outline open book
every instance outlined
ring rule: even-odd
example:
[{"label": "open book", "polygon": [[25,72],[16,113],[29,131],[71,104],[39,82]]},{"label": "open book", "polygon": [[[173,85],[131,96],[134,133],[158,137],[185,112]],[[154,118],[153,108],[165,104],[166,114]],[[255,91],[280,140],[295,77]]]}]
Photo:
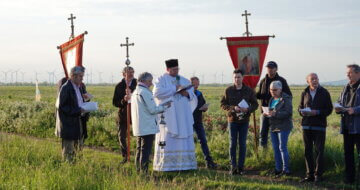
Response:
[{"label": "open book", "polygon": [[183,87],[178,89],[176,92],[177,93],[179,93],[185,90],[187,90],[193,87],[193,85],[189,84],[191,85],[185,86]]},{"label": "open book", "polygon": [[307,107],[303,109],[298,110],[301,112],[306,112],[304,113],[308,112],[311,112],[312,110],[308,107]]},{"label": "open book", "polygon": [[205,103],[207,104],[205,104],[198,109],[201,111],[208,109],[209,105],[210,104]]}]

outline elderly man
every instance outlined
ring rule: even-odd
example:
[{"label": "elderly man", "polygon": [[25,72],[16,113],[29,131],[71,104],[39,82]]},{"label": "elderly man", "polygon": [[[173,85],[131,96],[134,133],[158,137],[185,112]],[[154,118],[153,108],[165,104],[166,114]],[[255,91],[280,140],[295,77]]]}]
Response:
[{"label": "elderly man", "polygon": [[[243,79],[243,71],[239,69],[235,69],[233,73],[233,79],[234,83],[231,87],[226,88],[225,93],[221,100],[221,105],[222,109],[228,112],[228,124],[230,136],[230,146],[229,148],[231,164],[230,174],[233,175],[238,174],[242,175],[244,170],[244,166],[246,153],[246,142],[248,131],[250,114],[256,110],[258,106],[254,90],[246,86],[242,83]],[[236,154],[237,144],[239,144],[239,157],[237,161]]]},{"label": "elderly man", "polygon": [[61,87],[59,95],[59,100],[58,111],[60,123],[61,132],[60,136],[62,139],[62,154],[64,159],[70,162],[74,162],[74,157],[81,144],[80,140],[82,136],[81,115],[85,111],[81,108],[83,101],[83,99],[80,88],[84,76],[85,68],[80,66],[76,66],[71,69],[70,75],[70,79]]},{"label": "elderly man", "polygon": [[[122,72],[123,78],[120,82],[116,85],[113,98],[113,104],[114,106],[119,108],[119,109],[116,122],[118,129],[118,137],[120,145],[120,149],[122,154],[123,160],[121,163],[123,164],[127,162],[127,141],[126,143],[127,135],[127,105],[131,97],[131,93],[135,90],[137,84],[137,80],[134,77],[134,69],[131,67],[124,67]],[[129,87],[129,89],[126,88]]]},{"label": "elderly man", "polygon": [[160,132],[156,134],[154,161],[154,170],[159,171],[175,171],[197,169],[197,164],[195,154],[195,148],[193,136],[193,123],[194,123],[190,101],[196,99],[195,96],[194,91],[189,80],[179,75],[178,59],[171,59],[166,61],[167,72],[158,78],[154,86],[153,92],[156,101],[161,104],[173,100],[172,107],[166,110],[163,115],[165,122],[160,122]]},{"label": "elderly man", "polygon": [[[80,139],[80,145],[82,146],[84,144],[85,140],[88,136],[87,131],[87,123],[90,117],[90,113],[88,112],[86,113],[81,114],[81,120],[82,132],[83,130],[82,135]],[[87,92],[86,87],[84,83],[81,83],[80,87],[80,91],[82,95],[83,99],[83,102],[89,102],[92,97],[92,95],[91,95]],[[56,110],[56,120],[55,135],[58,137],[60,137],[61,130],[60,126],[60,122],[59,117],[58,110]],[[58,91],[57,93],[59,94],[61,88],[68,80],[68,78],[64,77],[58,81],[57,86]]]},{"label": "elderly man", "polygon": [[[307,82],[309,86],[305,88],[301,95],[300,103],[299,108],[299,112],[302,117],[301,123],[303,130],[303,137],[305,148],[305,160],[307,172],[305,178],[300,181],[303,182],[310,182],[314,181],[317,182],[321,181],[321,177],[323,173],[324,159],[323,160],[324,149],[326,134],[327,118],[331,113],[333,108],[331,98],[329,92],[323,87],[319,85],[319,81],[318,77],[316,73],[310,73],[306,78]],[[315,161],[313,156],[313,149],[315,147]],[[314,160],[316,165],[314,167]]]},{"label": "elderly man", "polygon": [[356,167],[354,159],[354,146],[358,147],[357,148],[357,152],[360,159],[360,84],[360,68],[358,64],[347,65],[347,75],[349,82],[344,88],[341,94],[338,102],[340,105],[335,107],[336,113],[341,114],[341,133],[343,134],[344,144],[345,170],[345,183],[351,184],[355,182],[356,171]]},{"label": "elderly man", "polygon": [[[261,106],[263,107],[267,107],[271,98],[270,90],[269,85],[270,87],[271,82],[278,80],[282,83],[282,91],[291,96],[292,96],[292,94],[286,80],[282,77],[277,74],[278,67],[277,63],[273,61],[269,61],[266,66],[267,68],[267,73],[265,77],[260,81],[259,90],[256,95],[257,99],[261,100]],[[260,145],[265,148],[267,147],[268,140],[269,126],[269,118],[264,116],[265,115],[261,115],[260,120],[261,125],[260,134]]]},{"label": "elderly man", "polygon": [[152,85],[153,76],[149,73],[145,72],[140,74],[138,78],[138,84],[135,90],[131,99],[131,113],[132,123],[133,135],[137,137],[136,157],[135,164],[138,171],[147,172],[148,170],[149,157],[151,153],[152,146],[155,136],[155,134],[159,132],[159,128],[157,123],[157,114],[164,112],[165,108],[170,107],[171,103],[172,102],[168,102],[164,105],[157,106],[154,101],[152,93],[149,89]]}]

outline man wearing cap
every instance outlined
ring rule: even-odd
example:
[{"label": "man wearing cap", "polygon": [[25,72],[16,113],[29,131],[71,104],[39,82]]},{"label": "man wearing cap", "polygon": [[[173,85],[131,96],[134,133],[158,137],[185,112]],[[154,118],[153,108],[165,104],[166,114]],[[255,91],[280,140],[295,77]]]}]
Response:
[{"label": "man wearing cap", "polygon": [[[266,65],[267,69],[267,73],[265,77],[260,81],[259,89],[257,93],[256,92],[257,99],[261,100],[261,105],[262,107],[266,107],[269,105],[269,101],[271,98],[270,90],[269,87],[272,81],[280,81],[282,84],[282,91],[291,96],[292,96],[292,94],[288,85],[286,81],[283,77],[279,76],[277,72],[278,68],[277,63],[273,61],[269,61]],[[269,118],[262,115],[261,115],[260,120],[261,120],[260,141],[260,145],[264,148],[268,147],[267,146],[269,129]]]},{"label": "man wearing cap", "polygon": [[175,171],[197,169],[197,164],[195,154],[195,147],[193,137],[193,111],[190,104],[191,101],[196,101],[196,96],[189,80],[177,74],[179,73],[178,60],[176,59],[171,59],[166,61],[167,72],[160,76],[155,82],[153,91],[156,102],[161,105],[172,100],[171,107],[164,112],[162,118],[166,122],[160,121],[160,132],[156,134],[155,143],[155,149],[153,169],[156,171]]}]

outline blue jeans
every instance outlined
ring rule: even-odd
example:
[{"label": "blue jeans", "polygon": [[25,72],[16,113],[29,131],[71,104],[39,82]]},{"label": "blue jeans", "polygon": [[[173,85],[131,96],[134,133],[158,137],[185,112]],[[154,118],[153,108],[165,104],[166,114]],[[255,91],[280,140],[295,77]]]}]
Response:
[{"label": "blue jeans", "polygon": [[274,152],[275,162],[275,167],[276,171],[279,171],[290,172],[289,163],[290,158],[289,155],[287,145],[289,135],[291,130],[287,130],[289,131],[271,132],[271,139]]},{"label": "blue jeans", "polygon": [[269,118],[264,116],[265,115],[261,115],[260,120],[261,125],[260,134],[260,144],[262,147],[266,147],[268,142],[269,126]]},{"label": "blue jeans", "polygon": [[[246,142],[248,130],[249,122],[240,124],[238,123],[230,122],[228,125],[229,129],[230,141],[230,150],[229,148],[230,154],[231,164],[233,168],[237,167],[241,170],[243,170],[244,166],[245,159],[246,153]],[[239,154],[238,163],[236,163],[236,154],[237,144],[239,144]]]},{"label": "blue jeans", "polygon": [[204,128],[203,123],[194,123],[193,127],[195,131],[200,142],[201,148],[205,158],[205,160],[210,161],[212,161],[212,159],[210,155],[209,148],[208,148],[206,136]]}]

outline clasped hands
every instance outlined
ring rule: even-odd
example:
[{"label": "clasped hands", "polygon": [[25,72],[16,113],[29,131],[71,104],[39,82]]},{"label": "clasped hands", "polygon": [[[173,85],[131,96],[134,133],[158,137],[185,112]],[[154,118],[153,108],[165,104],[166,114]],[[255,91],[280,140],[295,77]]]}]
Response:
[{"label": "clasped hands", "polygon": [[317,110],[310,110],[312,111],[305,112],[301,112],[301,115],[304,116],[316,116],[317,114]]},{"label": "clasped hands", "polygon": [[270,111],[266,113],[267,112],[263,112],[263,115],[266,117],[274,117],[276,113],[276,112],[277,111],[271,110]]},{"label": "clasped hands", "polygon": [[350,115],[354,114],[355,113],[354,108],[349,107],[351,108],[336,107],[335,107],[335,111],[338,112],[346,112]]}]

